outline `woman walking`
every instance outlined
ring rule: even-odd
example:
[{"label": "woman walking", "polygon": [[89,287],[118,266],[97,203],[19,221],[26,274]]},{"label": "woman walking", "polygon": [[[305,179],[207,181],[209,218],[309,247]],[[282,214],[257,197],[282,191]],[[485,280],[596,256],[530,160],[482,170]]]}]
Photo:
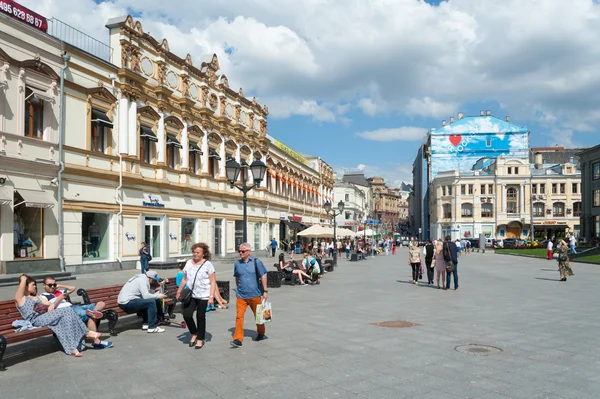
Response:
[{"label": "woman walking", "polygon": [[434,269],[435,265],[432,264],[433,259],[435,250],[431,240],[428,240],[425,246],[425,260],[427,272],[428,282],[428,284],[433,284],[434,276]]},{"label": "woman walking", "polygon": [[436,280],[436,284],[438,287],[438,289],[442,289],[442,286],[440,286],[440,280],[443,286],[446,279],[445,273],[446,275],[445,263],[443,255],[443,241],[441,240],[437,240],[435,248],[435,262]]},{"label": "woman walking", "polygon": [[28,321],[35,327],[49,327],[55,334],[67,355],[78,357],[84,356],[77,350],[85,337],[93,339],[101,337],[101,333],[97,333],[89,332],[86,326],[71,307],[54,309],[54,304],[44,305],[37,296],[37,283],[33,278],[24,274],[19,277],[19,285],[14,298],[19,312],[22,316],[24,320]]},{"label": "woman walking", "polygon": [[[215,270],[213,265],[210,261],[211,255],[207,244],[203,243],[197,243],[192,246],[193,258],[187,261],[186,265],[183,270],[185,275],[177,292],[177,298],[180,298],[183,287],[189,288],[192,292],[192,298],[189,303],[183,305],[183,316],[191,335],[189,346],[197,349],[201,349],[205,343],[206,323],[206,309],[214,303],[216,284]],[[196,323],[193,317],[194,311],[196,312]]]},{"label": "woman walking", "polygon": [[141,247],[139,251],[141,268],[141,274],[145,274],[149,269],[148,263],[151,258],[150,254],[145,242],[141,242]]},{"label": "woman walking", "polygon": [[413,241],[409,249],[409,264],[412,268],[412,284],[418,284],[421,262],[422,264],[422,255],[420,249],[419,251],[418,242]]},{"label": "woman walking", "polygon": [[571,268],[568,253],[569,247],[565,241],[561,240],[554,251],[554,252],[558,257],[560,277],[560,281],[567,281],[567,276],[572,276],[574,274]]}]

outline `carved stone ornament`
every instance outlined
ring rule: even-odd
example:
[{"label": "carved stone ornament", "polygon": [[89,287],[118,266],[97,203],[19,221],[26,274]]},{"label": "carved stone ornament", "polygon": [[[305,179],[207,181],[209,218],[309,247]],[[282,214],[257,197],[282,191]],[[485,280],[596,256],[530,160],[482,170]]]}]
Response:
[{"label": "carved stone ornament", "polygon": [[254,97],[253,96],[252,101],[253,106],[257,106],[258,105],[256,97]]},{"label": "carved stone ornament", "polygon": [[121,51],[121,67],[123,68],[127,68],[128,64],[127,62],[128,60],[128,51],[129,45],[126,44],[122,44]]},{"label": "carved stone ornament", "polygon": [[131,48],[130,65],[130,69],[133,71],[138,72],[141,70],[140,66],[139,51],[137,48],[133,47]]},{"label": "carved stone ornament", "polygon": [[233,119],[235,123],[239,123],[241,108],[241,106],[240,105],[236,105],[234,108],[234,110]]},{"label": "carved stone ornament", "polygon": [[187,76],[183,76],[182,79],[181,92],[183,97],[189,97],[189,79]]},{"label": "carved stone ornament", "polygon": [[201,100],[200,98],[201,107],[204,108],[206,107],[206,104],[209,90],[208,87],[204,86],[203,86],[201,90]]},{"label": "carved stone ornament", "polygon": [[219,97],[220,107],[220,111],[219,115],[222,116],[226,116],[226,107],[227,105],[226,98],[225,96],[221,96]]},{"label": "carved stone ornament", "polygon": [[264,105],[263,108],[264,113],[267,115],[269,114],[269,111],[267,105]]},{"label": "carved stone ornament", "polygon": [[267,131],[267,121],[263,119],[263,120],[260,121],[260,126],[259,131],[261,136],[265,136]]},{"label": "carved stone ornament", "polygon": [[216,108],[218,101],[217,97],[214,93],[209,96],[209,105],[212,109]]},{"label": "carved stone ornament", "polygon": [[239,96],[243,98],[244,96],[243,89],[240,87],[238,92]]},{"label": "carved stone ornament", "polygon": [[248,116],[248,126],[251,130],[253,128],[254,124],[254,117],[255,117],[254,113],[249,113]]},{"label": "carved stone ornament", "polygon": [[215,72],[210,69],[208,71],[209,80],[208,78],[209,84],[214,87],[218,78],[218,77]]},{"label": "carved stone ornament", "polygon": [[157,75],[157,82],[158,86],[163,86],[165,82],[166,71],[166,67],[165,63],[161,62],[159,64],[158,62]]}]

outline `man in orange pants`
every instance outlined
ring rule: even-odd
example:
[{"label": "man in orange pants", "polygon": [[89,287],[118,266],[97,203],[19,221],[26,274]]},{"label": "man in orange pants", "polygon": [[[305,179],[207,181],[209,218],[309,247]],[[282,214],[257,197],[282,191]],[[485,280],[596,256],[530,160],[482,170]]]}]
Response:
[{"label": "man in orange pants", "polygon": [[[268,296],[267,283],[267,271],[262,261],[252,256],[251,255],[251,246],[247,243],[242,243],[239,248],[240,259],[235,262],[234,267],[234,275],[237,287],[236,294],[236,326],[231,343],[232,347],[241,347],[244,336],[244,315],[249,306],[256,317],[256,308],[263,300],[267,300]],[[265,339],[265,324],[257,325],[257,335],[254,341],[260,341]]]}]

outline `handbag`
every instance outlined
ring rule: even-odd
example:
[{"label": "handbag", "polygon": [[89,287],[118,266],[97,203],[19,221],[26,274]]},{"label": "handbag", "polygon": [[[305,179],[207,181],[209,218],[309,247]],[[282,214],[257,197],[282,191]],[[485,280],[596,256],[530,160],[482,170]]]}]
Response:
[{"label": "handbag", "polygon": [[445,261],[445,266],[447,274],[448,273],[452,273],[454,269],[454,266],[449,249],[449,244],[447,243],[444,245],[445,249],[445,256],[447,252],[447,256],[450,260],[449,261]]},{"label": "handbag", "polygon": [[191,289],[186,285],[182,290],[179,296],[179,300],[181,301],[183,305],[187,305],[191,302],[192,298],[193,288],[194,290],[197,275],[203,266],[206,261],[206,259],[200,266],[195,275],[192,287],[192,289]]}]

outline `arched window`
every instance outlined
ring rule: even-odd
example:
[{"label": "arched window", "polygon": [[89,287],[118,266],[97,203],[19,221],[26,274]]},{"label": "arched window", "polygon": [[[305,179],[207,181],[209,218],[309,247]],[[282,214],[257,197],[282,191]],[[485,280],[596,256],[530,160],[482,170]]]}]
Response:
[{"label": "arched window", "polygon": [[482,203],[481,206],[481,216],[484,217],[493,217],[493,204],[489,203]]},{"label": "arched window", "polygon": [[536,217],[544,217],[545,213],[545,207],[544,203],[534,203],[533,206],[533,216]]},{"label": "arched window", "polygon": [[472,217],[473,215],[473,205],[470,203],[465,203],[461,205],[461,216],[464,217]]},{"label": "arched window", "polygon": [[516,189],[511,187],[507,189],[507,213],[512,214],[519,213],[518,204],[518,200],[517,191]]},{"label": "arched window", "polygon": [[451,204],[443,204],[442,206],[443,214],[443,218],[452,218],[452,209]]},{"label": "arched window", "polygon": [[555,202],[553,205],[553,216],[556,217],[564,217],[565,215],[565,204],[562,202]]}]

